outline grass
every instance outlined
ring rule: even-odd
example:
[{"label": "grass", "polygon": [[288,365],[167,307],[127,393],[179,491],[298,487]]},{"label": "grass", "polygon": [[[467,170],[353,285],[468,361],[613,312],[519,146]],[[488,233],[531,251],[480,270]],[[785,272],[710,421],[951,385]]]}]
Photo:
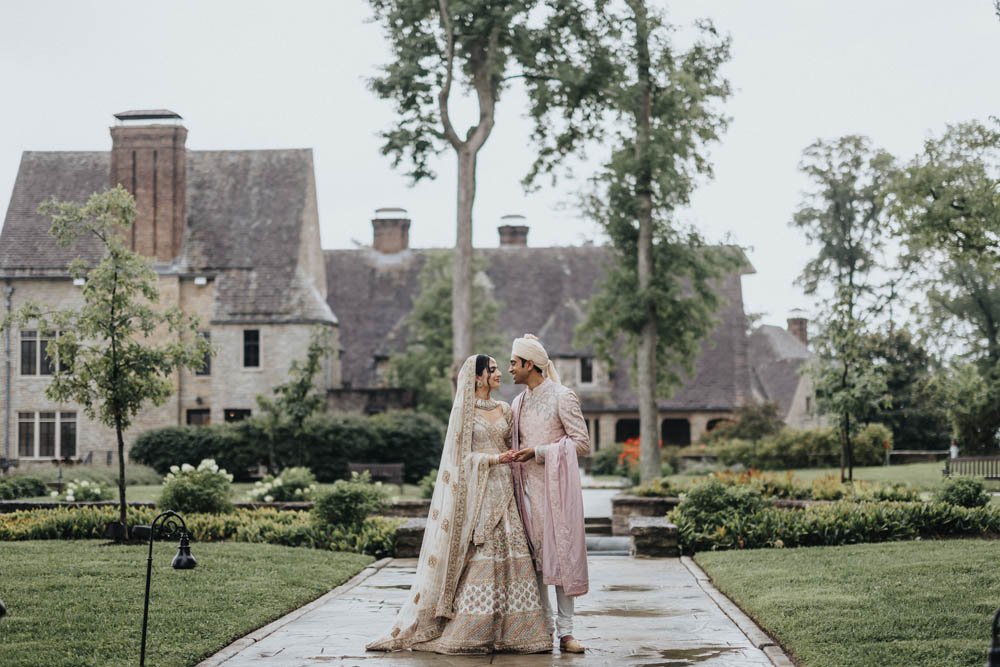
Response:
[{"label": "grass", "polygon": [[991,619],[1000,601],[1000,576],[995,567],[1000,554],[1000,541],[966,539],[962,540],[904,542],[781,550],[777,549],[698,553],[695,558],[718,586],[777,639],[804,666],[835,665],[846,667],[893,665],[924,667],[982,665],[991,639]]},{"label": "grass", "polygon": [[[10,614],[0,621],[0,643],[4,667],[106,665],[135,665],[139,661],[147,546],[104,546],[98,541],[60,541],[6,542],[0,550],[0,594]],[[370,556],[258,544],[224,543],[192,544],[192,552],[199,564],[195,570],[177,571],[169,566],[177,544],[167,542],[155,544],[147,648],[148,665],[194,665],[232,641],[314,599],[350,578],[373,560]]]},{"label": "grass", "polygon": [[[126,500],[138,502],[144,501],[155,502],[160,494],[162,488],[161,484],[142,484],[126,486]],[[393,484],[383,484],[391,497],[403,499],[418,499],[422,497],[419,486],[412,484],[397,485]],[[234,482],[232,486],[232,492],[231,499],[236,502],[244,502],[248,493],[253,487],[253,483],[247,482]],[[34,498],[18,499],[23,502],[42,501],[48,501],[53,499],[47,496],[41,496]],[[333,484],[319,484],[320,491],[331,488]],[[119,496],[116,484],[112,499],[117,500]]]}]

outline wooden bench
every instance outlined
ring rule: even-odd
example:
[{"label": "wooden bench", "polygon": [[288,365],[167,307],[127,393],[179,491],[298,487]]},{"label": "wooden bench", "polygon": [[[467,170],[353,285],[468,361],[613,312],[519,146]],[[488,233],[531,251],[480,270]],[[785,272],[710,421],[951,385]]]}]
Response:
[{"label": "wooden bench", "polygon": [[402,485],[405,465],[402,463],[348,463],[349,472],[361,474],[366,471],[370,473],[372,480]]},{"label": "wooden bench", "polygon": [[970,457],[962,458],[947,459],[943,473],[946,477],[963,476],[983,477],[985,479],[1000,479],[1000,457]]}]

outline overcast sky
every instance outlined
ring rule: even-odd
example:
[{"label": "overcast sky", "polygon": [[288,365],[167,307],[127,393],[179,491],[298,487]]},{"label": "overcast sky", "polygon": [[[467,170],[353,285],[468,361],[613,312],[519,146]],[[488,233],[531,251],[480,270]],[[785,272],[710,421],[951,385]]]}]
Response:
[{"label": "overcast sky", "polygon": [[[308,147],[314,150],[322,241],[327,249],[372,242],[370,220],[376,207],[399,206],[410,211],[412,247],[441,247],[455,244],[455,175],[453,154],[446,153],[437,161],[438,180],[414,186],[380,154],[378,133],[392,124],[392,108],[367,90],[366,81],[389,54],[365,0],[148,2],[0,0],[0,200],[7,203],[24,150],[109,150],[112,113],[130,109],[167,108],[182,114],[192,150]],[[757,274],[743,278],[746,311],[767,313],[766,321],[782,325],[792,308],[814,309],[792,281],[814,251],[788,223],[806,184],[796,170],[802,149],[816,139],[860,132],[898,156],[910,158],[930,132],[938,133],[949,123],[1000,114],[1000,26],[989,0],[686,0],[667,4],[672,21],[683,25],[706,15],[733,38],[733,58],[725,71],[737,91],[724,108],[734,120],[722,143],[712,150],[716,179],[700,188],[683,217],[716,241],[729,235],[746,247]],[[573,245],[600,239],[596,227],[578,216],[572,206],[581,183],[567,181],[526,196],[519,184],[532,160],[524,95],[514,88],[501,99],[495,130],[480,156],[473,243],[481,248],[497,246],[499,217],[513,212],[527,216],[530,246]]]}]

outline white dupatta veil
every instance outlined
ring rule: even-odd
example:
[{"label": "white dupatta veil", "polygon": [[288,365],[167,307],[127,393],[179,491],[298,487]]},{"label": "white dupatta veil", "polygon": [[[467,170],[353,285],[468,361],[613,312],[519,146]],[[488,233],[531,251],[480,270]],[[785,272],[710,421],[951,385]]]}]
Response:
[{"label": "white dupatta veil", "polygon": [[423,539],[414,583],[388,635],[367,645],[369,650],[392,650],[405,649],[440,636],[446,621],[454,616],[454,597],[485,491],[491,455],[472,452],[476,356],[471,356],[464,362],[458,375],[456,391]]}]

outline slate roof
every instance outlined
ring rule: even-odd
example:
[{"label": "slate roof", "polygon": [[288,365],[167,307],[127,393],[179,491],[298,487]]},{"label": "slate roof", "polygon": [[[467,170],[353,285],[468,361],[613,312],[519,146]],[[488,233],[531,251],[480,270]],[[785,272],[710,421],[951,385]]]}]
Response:
[{"label": "slate roof", "polygon": [[[205,273],[215,277],[216,297],[211,318],[213,322],[337,322],[324,299],[298,264],[304,226],[315,223],[315,185],[311,150],[186,151],[186,221],[182,255],[172,267],[157,266],[162,273]],[[0,238],[0,276],[65,276],[65,266],[76,256],[92,262],[100,259],[101,245],[87,238],[70,248],[60,248],[48,233],[49,221],[35,211],[39,203],[51,195],[61,200],[84,201],[93,193],[101,191],[110,184],[110,152],[24,152]]]},{"label": "slate roof", "polygon": [[761,325],[749,336],[749,354],[755,387],[765,399],[777,403],[783,415],[787,415],[792,405],[792,401],[801,380],[798,370],[811,356],[811,352],[798,338],[782,327],[770,325]]},{"label": "slate roof", "polygon": [[[485,260],[485,277],[494,298],[502,304],[499,319],[505,341],[528,332],[537,333],[551,357],[580,357],[591,352],[572,347],[573,331],[584,315],[585,303],[597,287],[611,258],[608,249],[596,246],[533,248],[519,245],[476,250]],[[429,251],[409,249],[397,254],[382,254],[370,248],[325,251],[329,303],[340,319],[340,340],[345,352],[341,359],[343,381],[356,388],[375,386],[375,358],[403,350],[407,338],[405,320],[418,293],[417,277]],[[661,410],[733,409],[750,398],[750,379],[746,348],[745,324],[739,275],[728,276],[720,287],[729,304],[720,312],[721,321],[696,364],[696,376],[666,400],[661,401]],[[617,365],[611,392],[580,392],[585,411],[613,410],[636,411],[638,402],[630,384],[631,360],[621,359]],[[515,389],[506,383],[500,392],[507,400],[514,395]],[[509,348],[493,352],[502,362],[508,358]]]}]

